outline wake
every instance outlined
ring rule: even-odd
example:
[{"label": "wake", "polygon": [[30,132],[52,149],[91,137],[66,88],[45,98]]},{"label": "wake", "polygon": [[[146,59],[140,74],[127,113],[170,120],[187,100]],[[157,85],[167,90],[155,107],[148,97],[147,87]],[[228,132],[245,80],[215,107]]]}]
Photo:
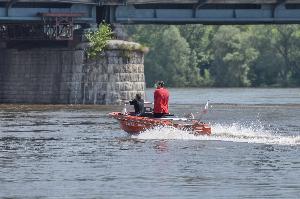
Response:
[{"label": "wake", "polygon": [[216,124],[212,125],[212,135],[208,136],[204,135],[199,136],[195,136],[192,132],[176,129],[172,127],[157,127],[153,128],[132,137],[137,139],[150,140],[148,139],[167,140],[205,140],[220,141],[235,142],[252,143],[265,144],[288,145],[300,145],[300,136],[293,136],[283,135],[277,132],[270,130],[266,130],[261,126],[253,124],[249,126],[242,125],[237,123],[235,123],[228,125]]}]

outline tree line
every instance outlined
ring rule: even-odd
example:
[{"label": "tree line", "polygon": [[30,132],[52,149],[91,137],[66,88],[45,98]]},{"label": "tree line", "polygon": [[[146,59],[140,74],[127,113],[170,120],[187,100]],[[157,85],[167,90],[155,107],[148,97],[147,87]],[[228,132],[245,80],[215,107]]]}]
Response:
[{"label": "tree line", "polygon": [[164,80],[169,87],[295,87],[300,86],[300,25],[225,25],[183,25],[179,26],[171,25],[127,25],[125,30],[129,38],[148,47],[150,51],[145,56],[145,73],[146,83],[148,87],[152,87],[156,80]]}]

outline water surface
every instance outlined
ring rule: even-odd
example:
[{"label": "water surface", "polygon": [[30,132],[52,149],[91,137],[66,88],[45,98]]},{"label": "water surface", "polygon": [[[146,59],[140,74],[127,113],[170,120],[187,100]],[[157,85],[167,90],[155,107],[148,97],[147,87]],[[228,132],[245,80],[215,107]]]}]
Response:
[{"label": "water surface", "polygon": [[[198,117],[212,125],[213,136],[195,136],[187,132],[166,128],[159,128],[148,131],[136,136],[129,136],[119,128],[117,122],[107,116],[108,112],[121,109],[118,107],[105,108],[78,106],[56,106],[44,108],[43,106],[2,106],[0,116],[0,198],[110,198],[120,198],[124,199],[141,198],[276,198],[300,198],[300,185],[299,181],[300,171],[300,89],[171,89],[171,111],[178,115],[184,115],[192,112]],[[200,115],[202,109],[207,100],[211,102],[209,113],[205,115]],[[148,101],[152,96],[153,88],[147,91]]]}]

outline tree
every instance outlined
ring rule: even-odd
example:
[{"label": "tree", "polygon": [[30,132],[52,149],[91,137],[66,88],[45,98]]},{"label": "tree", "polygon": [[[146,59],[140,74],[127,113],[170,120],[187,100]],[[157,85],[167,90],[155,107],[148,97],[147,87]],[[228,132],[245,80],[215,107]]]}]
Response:
[{"label": "tree", "polygon": [[248,77],[248,73],[252,62],[257,58],[258,53],[249,43],[250,34],[247,32],[241,32],[240,29],[234,26],[220,26],[215,35],[213,39],[213,43],[212,48],[214,58],[212,68],[212,72],[214,76],[215,80],[215,86],[222,86],[226,87],[230,86],[232,87],[241,86],[250,86],[251,83]]},{"label": "tree", "polygon": [[164,70],[161,71],[162,77],[168,84],[176,87],[181,86],[185,86],[189,83],[187,77],[189,73],[188,72],[190,68],[188,67],[190,54],[191,52],[188,44],[185,39],[181,36],[179,31],[176,26],[171,26],[167,29],[165,29],[162,35],[162,39],[159,45],[157,50],[161,55],[157,60]]},{"label": "tree", "polygon": [[221,86],[225,87],[234,86],[300,86],[300,29],[299,25],[265,25],[221,26],[189,25],[179,26],[157,25],[141,25],[137,26],[128,26],[127,29],[133,40],[141,43],[149,47],[150,51],[145,57],[145,73],[147,85],[153,85],[155,81],[161,79],[166,81],[169,86]]},{"label": "tree", "polygon": [[195,57],[194,52],[191,52],[189,45],[185,39],[181,35],[179,30],[177,26],[159,26],[161,28],[157,28],[158,26],[138,26],[135,30],[131,27],[128,33],[131,34],[133,39],[149,47],[150,49],[149,53],[145,57],[145,72],[146,82],[148,86],[154,84],[158,80],[164,80],[168,86],[180,87],[178,86],[196,86],[201,78],[197,66]]},{"label": "tree", "polygon": [[259,55],[256,63],[252,69],[252,80],[255,86],[260,86],[264,85],[273,86],[293,86],[300,85],[300,78],[299,74],[300,68],[299,69],[300,64],[299,60],[300,56],[299,50],[300,46],[300,31],[299,26],[295,25],[271,25],[267,26],[256,26],[252,29],[253,41],[253,46],[259,51]]},{"label": "tree", "polygon": [[159,48],[163,32],[168,26],[146,25],[137,25],[135,26],[127,26],[125,27],[127,32],[131,37],[130,39],[140,43],[148,47],[149,47],[149,52],[145,57],[145,75],[146,83],[147,87],[151,87],[158,80],[162,79],[162,71],[165,71],[164,70],[161,64],[157,61],[161,55],[160,54],[158,50]]},{"label": "tree", "polygon": [[182,36],[186,39],[189,44],[190,48],[194,51],[195,51],[195,55],[197,60],[197,64],[200,69],[202,65],[206,65],[210,64],[212,56],[211,51],[212,38],[215,32],[213,26],[195,25],[185,25],[183,26],[179,26],[180,31]]},{"label": "tree", "polygon": [[211,77],[209,69],[212,61],[212,49],[211,47],[212,43],[212,39],[215,32],[215,26],[195,25],[184,25],[179,27],[179,31],[180,29],[181,34],[188,42],[192,52],[191,55],[191,59],[194,59],[195,66],[193,72],[200,71],[200,76],[195,77],[195,81],[190,86],[213,86],[213,81]]},{"label": "tree", "polygon": [[299,27],[294,25],[280,25],[282,26],[277,26],[274,28],[272,30],[274,40],[273,44],[274,48],[282,60],[278,77],[279,77],[279,83],[284,86],[290,86],[295,84],[293,78],[297,77],[296,73],[299,69],[299,63],[298,59],[300,58],[299,53],[300,48],[298,44],[299,44],[300,37],[299,31]]}]

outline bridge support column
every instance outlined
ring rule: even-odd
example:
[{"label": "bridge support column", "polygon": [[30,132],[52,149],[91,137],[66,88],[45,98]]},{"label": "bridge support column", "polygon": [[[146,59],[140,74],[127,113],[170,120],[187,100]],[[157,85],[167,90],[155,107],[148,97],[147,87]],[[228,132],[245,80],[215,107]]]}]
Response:
[{"label": "bridge support column", "polygon": [[0,42],[0,49],[6,48],[6,43],[4,42]]},{"label": "bridge support column", "polygon": [[0,103],[35,103],[68,104],[113,104],[120,103],[120,99],[130,99],[134,97],[137,92],[144,94],[145,85],[144,80],[144,63],[143,53],[140,45],[136,43],[115,40],[110,42],[104,53],[94,60],[89,60],[86,56],[85,45],[81,44],[74,48],[47,48],[17,49],[0,48]]}]

